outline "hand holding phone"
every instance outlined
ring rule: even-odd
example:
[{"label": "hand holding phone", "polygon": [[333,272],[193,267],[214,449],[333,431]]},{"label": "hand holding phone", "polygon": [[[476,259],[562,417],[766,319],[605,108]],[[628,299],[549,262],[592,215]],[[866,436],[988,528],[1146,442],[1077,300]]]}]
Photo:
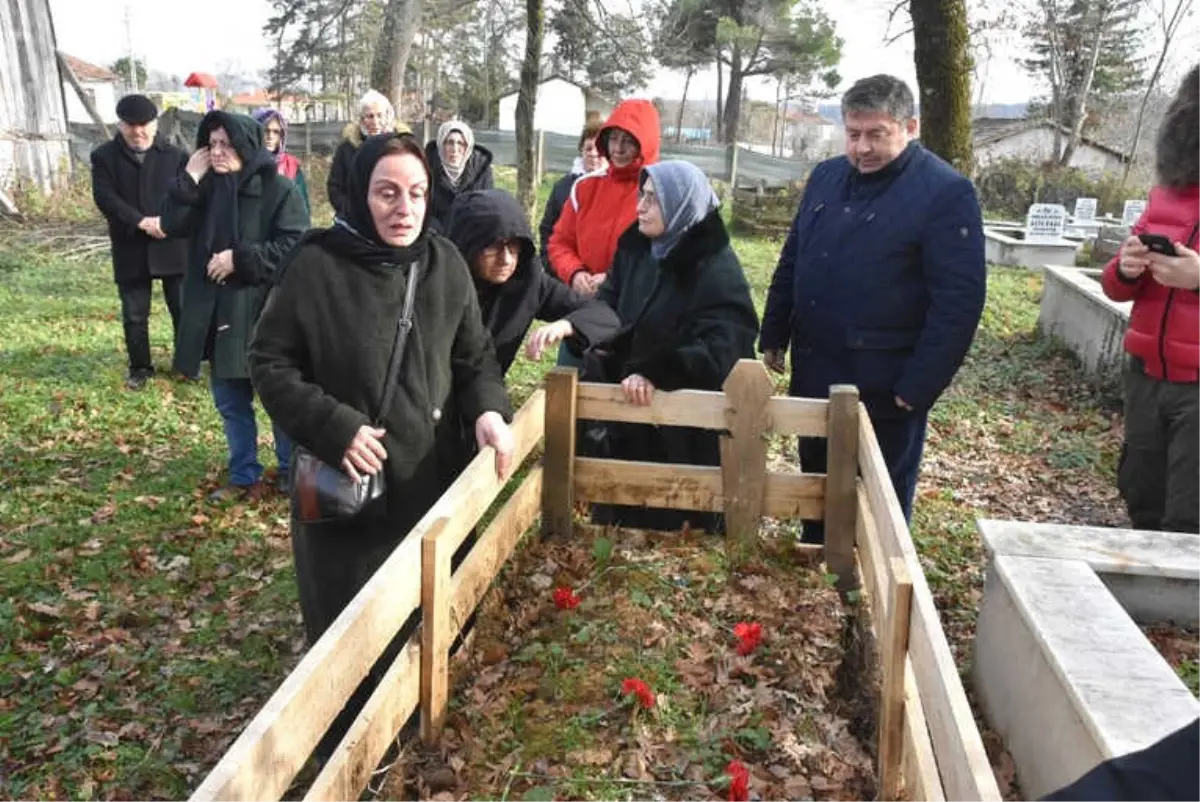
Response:
[{"label": "hand holding phone", "polygon": [[1140,233],[1137,238],[1151,251],[1167,256],[1177,256],[1178,254],[1171,241],[1168,237],[1159,234],[1147,233]]}]

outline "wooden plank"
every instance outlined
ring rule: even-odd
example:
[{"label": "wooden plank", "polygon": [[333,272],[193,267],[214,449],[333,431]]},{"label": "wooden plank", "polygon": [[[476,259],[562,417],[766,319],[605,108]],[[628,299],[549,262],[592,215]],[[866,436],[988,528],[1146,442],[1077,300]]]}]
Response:
[{"label": "wooden plank", "polygon": [[60,72],[74,90],[81,104],[92,120],[101,130],[105,140],[112,138],[112,133],[81,84],[66,57],[62,51],[56,51],[57,62]]},{"label": "wooden plank", "polygon": [[420,560],[420,538],[411,535],[402,542],[288,676],[192,795],[193,802],[212,800],[245,800],[280,799],[327,729],[392,638],[420,602],[420,573],[412,569]]},{"label": "wooden plank", "polygon": [[544,463],[548,480],[543,482],[543,535],[569,537],[572,531],[574,511],[574,471],[576,447],[576,417],[578,374],[574,368],[560,367],[550,372],[546,379],[545,434]]},{"label": "wooden plank", "polygon": [[939,774],[926,720],[910,658],[906,658],[904,683],[905,716],[904,720],[903,767],[905,790],[905,798],[913,800],[926,800],[930,802],[945,802],[946,797]]},{"label": "wooden plank", "polygon": [[873,628],[878,633],[884,632],[891,598],[888,572],[879,542],[875,523],[867,502],[865,490],[860,481],[857,490],[858,513],[856,523],[856,552],[862,568],[862,575],[871,598]]},{"label": "wooden plank", "polygon": [[756,548],[763,510],[766,481],[767,440],[765,436],[770,424],[768,405],[775,384],[759,360],[741,359],[733,368],[723,386],[728,405],[726,410],[729,434],[720,438],[721,469],[727,549],[736,564]]},{"label": "wooden plank", "polygon": [[726,414],[727,401],[723,392],[680,390],[669,392],[655,391],[651,405],[637,406],[627,402],[619,385],[588,383],[579,383],[577,395],[577,419],[612,421],[695,427],[723,431],[728,425]]},{"label": "wooden plank", "polygon": [[827,471],[825,505],[825,543],[826,561],[829,571],[838,576],[838,588],[844,591],[853,589],[855,583],[854,568],[854,547],[857,511],[856,481],[858,467],[859,429],[858,425],[859,405],[857,388],[849,385],[836,385],[831,388],[828,415]]},{"label": "wooden plank", "polygon": [[793,435],[823,438],[827,437],[828,429],[827,413],[828,401],[819,399],[777,396],[771,398],[769,406],[772,432],[782,435]]},{"label": "wooden plank", "polygon": [[575,469],[575,497],[581,501],[673,509],[684,509],[706,511],[720,511],[723,507],[721,483],[721,469],[716,467],[666,464],[646,462],[591,458],[577,458]]},{"label": "wooden plank", "polygon": [[415,632],[390,667],[339,745],[306,794],[305,800],[358,800],[383,756],[419,702],[420,676],[420,637]]},{"label": "wooden plank", "polygon": [[865,412],[859,416],[860,434],[859,442],[860,466],[868,499],[885,557],[903,557],[913,584],[909,652],[943,786],[948,798],[963,800],[1000,800],[1000,795],[935,605],[869,419]]},{"label": "wooden plank", "polygon": [[[721,469],[716,467],[668,464],[581,457],[575,460],[575,498],[580,501],[675,509],[691,509],[705,511],[719,511],[723,509]],[[800,474],[768,473],[765,484],[764,513],[776,517],[815,518],[822,513],[825,478],[823,474]]]},{"label": "wooden plank", "polygon": [[826,478],[824,474],[796,474],[776,472],[768,472],[765,483],[764,514],[777,518],[788,519],[796,518],[813,520],[822,518],[824,512],[824,499]]},{"label": "wooden plank", "polygon": [[454,633],[450,621],[450,593],[452,548],[448,547],[449,541],[431,535],[422,541],[422,602],[420,696],[422,741],[428,746],[437,743],[444,725],[449,689],[449,652]]},{"label": "wooden plank", "polygon": [[[413,531],[425,538],[428,527],[436,520],[445,519],[447,523],[436,536],[447,541],[446,547],[452,553],[459,547],[479,520],[495,500],[505,485],[495,474],[495,450],[489,447],[482,450],[463,471],[449,490],[441,496]],[[539,389],[528,399],[515,416],[511,426],[515,443],[513,466],[520,466],[541,440],[544,432],[546,395],[544,390]]]},{"label": "wooden plank", "polygon": [[891,610],[881,651],[883,680],[879,734],[878,738],[880,798],[887,800],[899,799],[902,786],[902,746],[905,714],[904,681],[909,634],[912,585],[904,560],[900,558],[892,558],[887,566],[891,577]]},{"label": "wooden plank", "polygon": [[460,631],[463,624],[482,599],[491,583],[511,555],[522,536],[537,519],[544,486],[544,470],[542,466],[535,466],[485,531],[466,559],[453,574],[450,592],[451,602],[450,621],[454,632]]}]

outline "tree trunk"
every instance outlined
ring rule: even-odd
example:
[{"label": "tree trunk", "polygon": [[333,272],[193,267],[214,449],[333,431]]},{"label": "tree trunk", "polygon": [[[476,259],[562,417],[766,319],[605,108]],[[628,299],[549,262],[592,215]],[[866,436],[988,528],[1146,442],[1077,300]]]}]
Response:
[{"label": "tree trunk", "polygon": [[69,64],[61,51],[56,51],[56,57],[60,72],[65,77],[76,93],[78,98],[91,119],[101,130],[106,140],[111,138],[112,134],[95,107],[93,101],[89,98]]},{"label": "tree trunk", "polygon": [[534,220],[537,193],[536,176],[534,123],[544,31],[544,0],[526,0],[526,48],[520,72],[520,86],[515,113],[518,169],[518,200],[530,221]]},{"label": "tree trunk", "polygon": [[777,86],[775,116],[773,120],[772,129],[772,156],[782,156],[782,124],[781,126],[782,113],[781,109],[782,99],[784,95],[783,88],[784,79],[780,76],[777,80]]},{"label": "tree trunk", "polygon": [[724,142],[729,143],[736,143],[739,132],[743,80],[740,50],[735,46],[731,52],[729,80],[724,108],[724,117],[722,122]]},{"label": "tree trunk", "polygon": [[914,59],[920,94],[920,137],[923,145],[967,175],[971,175],[973,169],[971,117],[969,34],[964,0],[910,0],[910,11],[913,23]]},{"label": "tree trunk", "polygon": [[371,86],[386,95],[400,116],[403,106],[404,80],[413,42],[420,25],[423,0],[388,0],[371,71]]},{"label": "tree trunk", "polygon": [[1083,84],[1079,89],[1074,105],[1071,118],[1072,123],[1066,146],[1062,151],[1059,161],[1060,166],[1069,166],[1072,157],[1079,144],[1087,114],[1087,100],[1093,84],[1104,36],[1108,15],[1109,6],[1105,4],[1097,8],[1092,47],[1087,70]]},{"label": "tree trunk", "polygon": [[694,72],[694,68],[690,67],[686,71],[685,76],[685,80],[677,118],[676,133],[675,141],[679,144],[682,140],[682,130],[686,103],[691,79]]},{"label": "tree trunk", "polygon": [[719,50],[718,51],[716,62],[717,76],[718,83],[716,101],[717,107],[717,116],[714,130],[717,142],[723,142],[723,122],[724,118],[723,113],[723,66]]}]

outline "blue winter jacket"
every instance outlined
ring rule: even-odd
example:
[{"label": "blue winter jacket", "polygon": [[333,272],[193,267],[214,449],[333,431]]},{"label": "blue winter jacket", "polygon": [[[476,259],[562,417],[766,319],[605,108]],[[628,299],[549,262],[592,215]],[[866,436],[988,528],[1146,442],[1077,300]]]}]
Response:
[{"label": "blue winter jacket", "polygon": [[981,214],[973,184],[946,163],[914,142],[894,161],[876,174],[859,174],[845,156],[823,162],[813,170],[769,288],[760,341],[761,350],[792,348],[791,395],[826,398],[831,384],[856,384],[865,402],[892,405],[892,396],[898,396],[917,410],[928,410],[950,382],[966,355],[982,313],[987,289]]}]

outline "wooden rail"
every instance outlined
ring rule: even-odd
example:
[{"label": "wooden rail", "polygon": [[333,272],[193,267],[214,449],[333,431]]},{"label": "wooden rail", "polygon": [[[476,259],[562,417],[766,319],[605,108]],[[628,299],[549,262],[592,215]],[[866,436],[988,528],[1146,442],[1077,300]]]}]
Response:
[{"label": "wooden rail", "polygon": [[[524,535],[541,516],[545,534],[569,535],[577,501],[724,512],[731,550],[753,550],[762,515],[826,521],[825,560],[844,590],[860,585],[867,596],[882,669],[879,727],[880,798],[999,800],[999,793],[868,415],[853,387],[832,387],[830,401],[772,397],[773,386],[760,362],[742,360],[719,392],[683,391],[655,394],[653,403],[642,408],[626,403],[619,387],[579,383],[574,369],[556,369],[513,420],[518,465],[546,434],[543,464],[532,467],[496,514],[461,566],[451,572],[451,557],[505,489],[495,474],[491,449],[483,451],[427,513],[276,692],[194,794],[192,800],[279,798],[349,697],[414,609],[422,609],[422,627],[406,644],[308,792],[306,799],[356,799],[403,722],[419,707],[423,739],[435,742],[443,728],[447,708],[450,645]],[[575,425],[579,419],[705,428],[721,433],[720,466],[676,465],[576,457]],[[767,470],[766,436],[773,433],[827,438],[829,457],[826,475]]]}]

